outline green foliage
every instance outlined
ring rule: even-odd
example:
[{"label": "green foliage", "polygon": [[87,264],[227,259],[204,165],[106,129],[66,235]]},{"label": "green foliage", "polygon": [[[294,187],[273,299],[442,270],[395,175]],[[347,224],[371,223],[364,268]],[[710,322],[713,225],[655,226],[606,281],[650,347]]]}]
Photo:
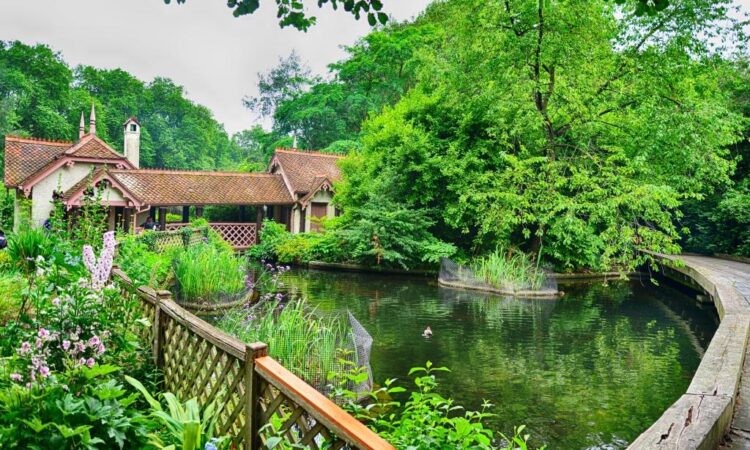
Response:
[{"label": "green foliage", "polygon": [[287,264],[308,262],[313,259],[315,255],[321,253],[318,247],[323,236],[319,233],[300,233],[298,234],[290,235],[287,239],[283,239],[276,243],[274,248],[275,256],[277,262]]},{"label": "green foliage", "polygon": [[434,222],[425,210],[412,209],[376,196],[360,207],[347,208],[340,221],[328,231],[332,236],[328,238],[338,240],[346,258],[357,263],[373,266],[394,266],[406,269],[425,264],[435,264],[443,257],[449,257],[456,251],[455,247],[436,238],[429,231]]},{"label": "green foliage", "polygon": [[534,262],[526,254],[500,248],[471,262],[471,267],[475,274],[488,284],[501,288],[507,288],[513,290],[522,290],[526,289],[537,290],[543,286],[546,278],[544,271],[539,269]]},{"label": "green foliage", "polygon": [[[504,8],[478,0],[457,0],[433,4],[414,27],[430,25],[436,29],[434,44],[419,48],[415,84],[396,104],[366,122],[361,135],[363,150],[344,165],[344,184],[338,186],[338,199],[344,211],[365,207],[376,195],[410,210],[424,210],[436,220],[429,230],[436,238],[456,244],[464,254],[482,254],[500,245],[517,247],[554,265],[557,270],[628,269],[643,261],[636,249],[678,252],[680,206],[685,200],[702,197],[727,184],[734,165],[726,149],[740,138],[742,120],[723,83],[732,77],[736,67],[713,52],[736,37],[732,22],[722,22],[728,2],[689,1],[671,4],[661,14],[637,16],[603,1],[562,3],[524,2]],[[702,38],[709,34],[723,36],[710,44]]]},{"label": "green foliage", "polygon": [[157,401],[139,381],[126,375],[125,380],[140,392],[150,406],[152,417],[164,425],[166,431],[160,434],[150,434],[150,444],[159,449],[186,450],[204,450],[208,444],[213,444],[215,448],[221,450],[229,447],[230,441],[229,436],[215,437],[217,433],[217,423],[220,411],[215,402],[210,403],[202,411],[195,397],[182,404],[173,393],[163,393],[162,395],[167,405],[166,409]]},{"label": "green foliage", "polygon": [[12,266],[26,273],[28,273],[35,269],[37,258],[50,259],[54,248],[54,244],[47,231],[41,228],[30,228],[24,227],[17,232],[9,236],[7,250]]},{"label": "green foliage", "polygon": [[19,134],[49,139],[70,140],[75,137],[81,112],[90,110],[92,102],[96,104],[97,122],[97,135],[116,149],[120,149],[123,141],[123,122],[127,117],[136,116],[142,124],[140,157],[142,167],[158,167],[192,169],[210,169],[230,167],[243,160],[242,152],[230,139],[220,123],[216,121],[209,110],[188,100],[182,87],[165,78],[157,78],[148,84],[119,69],[100,69],[81,65],[72,70],[57,52],[44,45],[32,46],[16,42],[0,42],[0,135]]},{"label": "green foliage", "polygon": [[7,385],[0,389],[0,443],[5,448],[25,448],[139,449],[146,445],[147,424],[135,403],[137,394],[128,393],[113,374],[118,368],[110,366],[98,366],[93,368],[80,367],[62,372],[43,386],[35,386],[30,389],[16,384]]},{"label": "green foliage", "polygon": [[[388,17],[382,10],[383,4],[382,0],[317,0],[317,4],[320,8],[325,4],[330,4],[335,11],[340,6],[348,13],[352,14],[358,21],[361,16],[365,16],[370,26],[375,26],[379,23],[384,24],[388,21]],[[277,1],[277,16],[281,27],[291,26],[299,30],[306,31],[316,23],[316,17],[308,15],[303,1]],[[260,5],[260,0],[230,0],[226,5],[233,10],[233,15],[237,17],[254,13]],[[176,3],[181,4],[187,0],[176,0]],[[168,5],[172,0],[165,0]]]},{"label": "green foliage", "polygon": [[529,435],[523,434],[525,427],[516,428],[512,437],[500,436],[506,444],[498,446],[493,443],[495,435],[483,422],[492,415],[485,411],[490,406],[486,401],[482,411],[468,411],[438,393],[437,373],[449,371],[444,367],[435,367],[428,361],[425,366],[412,368],[408,374],[413,377],[414,390],[408,393],[408,399],[403,403],[393,399],[407,392],[405,388],[395,385],[395,379],[386,380],[381,387],[369,394],[369,404],[362,404],[358,394],[349,390],[346,386],[359,383],[368,375],[360,368],[354,368],[342,374],[331,374],[337,387],[333,395],[338,399],[345,401],[345,408],[363,422],[370,428],[397,448],[421,450],[437,448],[466,449],[495,449],[509,450],[526,449]]},{"label": "green foliage", "polygon": [[145,285],[155,288],[166,288],[172,280],[172,260],[177,249],[160,252],[152,251],[154,232],[145,232],[140,236],[129,235],[118,235],[118,246],[117,261],[121,269],[126,273],[136,286]]},{"label": "green foliage", "polygon": [[246,272],[246,265],[243,260],[235,256],[231,250],[222,250],[213,245],[205,244],[198,244],[177,253],[173,266],[176,285],[180,298],[189,302],[217,301],[223,295],[229,295],[237,293],[243,289]]},{"label": "green foliage", "polygon": [[277,255],[276,248],[291,238],[291,234],[286,229],[285,225],[276,223],[272,220],[266,219],[263,222],[262,227],[259,233],[259,238],[260,242],[249,249],[247,253],[250,257],[258,260],[275,261]]},{"label": "green foliage", "polygon": [[267,344],[271,356],[282,364],[289,370],[319,389],[326,386],[328,373],[338,366],[338,349],[350,344],[348,330],[337,316],[328,317],[320,316],[305,300],[291,301],[285,304],[271,294],[251,309],[239,309],[228,311],[217,323],[218,327],[246,342],[263,342]]}]

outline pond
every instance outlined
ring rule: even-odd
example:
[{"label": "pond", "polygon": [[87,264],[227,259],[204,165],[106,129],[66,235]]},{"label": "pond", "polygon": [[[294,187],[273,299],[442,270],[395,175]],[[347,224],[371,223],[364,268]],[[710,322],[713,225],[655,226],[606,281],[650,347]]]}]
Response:
[{"label": "pond", "polygon": [[[370,362],[376,383],[388,378],[405,379],[410,368],[431,361],[452,371],[438,376],[441,393],[468,408],[479,409],[485,399],[493,404],[490,411],[495,415],[489,422],[494,430],[511,433],[514,425],[526,424],[534,445],[547,444],[549,449],[597,449],[623,448],[660,416],[665,409],[684,393],[719,322],[712,305],[699,305],[694,298],[663,283],[658,287],[647,281],[614,281],[560,286],[567,294],[559,300],[528,300],[439,287],[434,279],[369,274],[295,270],[284,276],[288,289],[309,299],[323,313],[351,312],[374,338]],[[422,330],[429,325],[435,334],[429,339],[422,337]]]}]

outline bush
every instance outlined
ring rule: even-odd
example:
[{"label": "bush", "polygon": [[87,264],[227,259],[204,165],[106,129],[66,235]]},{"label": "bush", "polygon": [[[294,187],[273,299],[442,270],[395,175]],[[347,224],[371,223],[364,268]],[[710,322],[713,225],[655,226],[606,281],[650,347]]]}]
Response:
[{"label": "bush", "polygon": [[395,379],[386,380],[382,387],[369,393],[369,402],[362,403],[361,394],[349,390],[346,386],[356,385],[368,375],[362,368],[354,368],[341,374],[331,374],[335,385],[333,396],[344,403],[344,408],[364,423],[371,429],[399,449],[447,449],[526,450],[529,435],[523,435],[524,426],[514,429],[514,436],[509,438],[502,434],[498,435],[505,443],[499,446],[492,443],[496,438],[483,421],[492,415],[484,411],[492,405],[485,402],[482,411],[466,411],[451,400],[445,398],[438,393],[437,373],[449,371],[443,367],[435,367],[428,361],[424,367],[415,367],[410,370],[409,375],[414,375],[414,389],[403,404],[399,401],[394,400],[394,396],[403,395],[407,389],[395,385]]},{"label": "bush", "polygon": [[172,269],[172,262],[176,253],[180,250],[179,248],[169,249],[161,253],[150,251],[152,244],[149,240],[150,236],[154,236],[153,232],[149,232],[137,237],[132,235],[121,236],[118,247],[117,261],[121,268],[137,286],[146,285],[155,288],[166,288],[173,278]]},{"label": "bush", "polygon": [[308,262],[312,259],[323,234],[317,233],[300,233],[302,234],[291,235],[288,239],[282,240],[275,246],[275,254],[277,262],[282,263],[301,263]]},{"label": "bush", "polygon": [[178,253],[173,264],[174,274],[179,295],[183,300],[192,302],[207,301],[217,301],[222,294],[235,294],[243,289],[246,275],[246,266],[243,260],[235,256],[233,252],[219,250],[214,245],[199,244]]},{"label": "bush", "polygon": [[277,257],[277,247],[292,237],[291,233],[288,232],[285,225],[276,223],[272,220],[264,220],[262,227],[259,233],[260,242],[249,249],[247,253],[250,257],[260,260],[275,261]]}]

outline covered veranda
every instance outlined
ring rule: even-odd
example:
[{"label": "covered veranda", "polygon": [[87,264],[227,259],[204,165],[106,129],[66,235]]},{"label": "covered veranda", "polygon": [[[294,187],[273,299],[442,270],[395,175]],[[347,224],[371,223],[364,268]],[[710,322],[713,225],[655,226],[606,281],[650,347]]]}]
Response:
[{"label": "covered veranda", "polygon": [[[292,209],[294,201],[281,176],[276,174],[260,173],[202,172],[145,169],[133,170],[101,169],[94,173],[85,185],[75,186],[65,194],[65,201],[68,208],[80,206],[91,185],[99,191],[97,197],[110,208],[110,227],[135,232],[140,232],[150,217],[157,225],[156,229],[166,231],[179,229],[189,224],[191,217],[203,217],[207,207],[230,206],[234,213],[229,221],[210,222],[210,226],[214,229],[237,250],[243,250],[257,243],[259,231],[264,218],[270,218],[291,228]],[[176,213],[179,219],[169,221],[168,217],[174,218]]]}]

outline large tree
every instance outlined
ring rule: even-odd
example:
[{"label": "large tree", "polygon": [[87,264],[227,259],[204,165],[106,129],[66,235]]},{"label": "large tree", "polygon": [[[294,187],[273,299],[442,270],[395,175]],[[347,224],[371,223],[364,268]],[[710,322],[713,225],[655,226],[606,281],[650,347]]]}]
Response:
[{"label": "large tree", "polygon": [[441,42],[422,57],[417,84],[399,102],[365,124],[362,139],[364,150],[347,164],[339,198],[346,208],[359,208],[381,195],[433,213],[438,220],[432,231],[439,237],[459,244],[467,252],[486,251],[498,245],[520,246],[563,270],[630,267],[639,260],[637,248],[677,251],[679,205],[687,199],[701,197],[727,183],[734,166],[726,147],[738,140],[742,122],[721,83],[733,70],[713,45],[719,21],[726,18],[727,3],[704,0],[676,0],[657,15],[637,15],[632,6],[621,7],[606,1],[512,1],[456,0],[433,5],[425,16],[440,29]]}]

